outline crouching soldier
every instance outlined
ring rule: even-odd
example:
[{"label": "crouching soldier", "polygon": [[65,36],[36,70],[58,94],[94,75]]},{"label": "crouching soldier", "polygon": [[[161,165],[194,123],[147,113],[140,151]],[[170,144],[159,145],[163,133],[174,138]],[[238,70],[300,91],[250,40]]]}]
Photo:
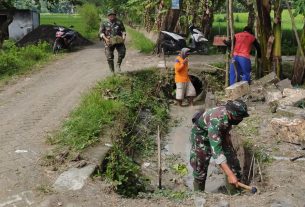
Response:
[{"label": "crouching soldier", "polygon": [[203,113],[197,113],[192,120],[193,122],[193,126],[190,139],[191,143],[190,163],[193,169],[194,183],[194,190],[205,191],[205,185],[210,158],[213,157],[215,161],[225,173],[227,175],[229,184],[238,185],[238,176],[240,179],[240,167],[239,162],[234,151],[229,133],[233,125],[238,125],[244,118],[249,116],[247,110],[247,106],[242,100],[237,100],[233,101],[228,101],[225,105],[209,109]]},{"label": "crouching soldier", "polygon": [[126,31],[124,25],[121,21],[116,18],[116,14],[113,10],[109,10],[108,13],[108,21],[105,22],[101,24],[100,29],[100,38],[104,41],[105,45],[105,51],[109,67],[111,72],[113,73],[115,72],[114,63],[114,50],[116,49],[118,53],[118,58],[116,68],[120,73],[121,69],[121,64],[125,56],[126,52],[125,41],[126,35]]}]

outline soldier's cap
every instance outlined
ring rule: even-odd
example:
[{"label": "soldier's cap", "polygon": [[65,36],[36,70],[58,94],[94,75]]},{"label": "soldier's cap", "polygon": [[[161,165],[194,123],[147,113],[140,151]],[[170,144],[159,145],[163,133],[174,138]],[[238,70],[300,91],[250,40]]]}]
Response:
[{"label": "soldier's cap", "polygon": [[225,107],[227,108],[225,109],[231,112],[233,116],[240,117],[244,118],[249,116],[246,103],[244,101],[237,99],[239,100],[233,100],[235,101],[230,100],[226,103]]},{"label": "soldier's cap", "polygon": [[113,9],[109,9],[107,13],[107,16],[114,15],[116,15],[116,13]]}]

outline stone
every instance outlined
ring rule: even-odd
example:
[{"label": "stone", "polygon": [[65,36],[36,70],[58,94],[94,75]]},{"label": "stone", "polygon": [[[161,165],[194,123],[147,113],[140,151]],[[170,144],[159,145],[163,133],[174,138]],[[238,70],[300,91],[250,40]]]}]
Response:
[{"label": "stone", "polygon": [[282,92],[280,90],[272,88],[273,89],[265,89],[264,92],[265,101],[268,105],[269,104],[273,102],[280,101],[278,100],[282,99]]},{"label": "stone", "polygon": [[305,90],[303,89],[295,89],[285,88],[283,91],[283,96],[284,98],[279,101],[279,106],[299,106],[300,103],[305,100]]},{"label": "stone", "polygon": [[240,81],[242,82],[238,82],[230,86],[225,89],[226,93],[226,97],[232,100],[239,98],[249,93],[250,92],[250,88],[248,82],[246,81]]},{"label": "stone", "polygon": [[272,129],[277,136],[280,140],[297,144],[304,144],[305,140],[305,119],[297,118],[292,119],[287,117],[283,117],[281,118],[273,118],[270,123]]},{"label": "stone", "polygon": [[90,164],[92,165],[88,165],[85,167],[80,169],[78,168],[72,168],[67,171],[63,172],[58,178],[54,184],[53,186],[55,190],[61,192],[71,190],[78,190],[82,189],[86,181],[94,171],[96,169],[96,165]]},{"label": "stone", "polygon": [[297,107],[289,106],[282,106],[277,108],[277,113],[283,116],[292,117],[296,117],[305,118],[305,110]]},{"label": "stone", "polygon": [[289,88],[292,89],[293,87],[291,83],[291,80],[287,79],[285,79],[281,81],[276,84],[276,87],[283,92],[283,91],[285,88]]},{"label": "stone", "polygon": [[278,83],[280,81],[277,76],[276,73],[272,72],[267,75],[258,80],[257,79],[254,83],[254,85],[266,86],[272,84]]},{"label": "stone", "polygon": [[219,202],[218,207],[230,207],[230,205],[228,201],[223,200]]}]

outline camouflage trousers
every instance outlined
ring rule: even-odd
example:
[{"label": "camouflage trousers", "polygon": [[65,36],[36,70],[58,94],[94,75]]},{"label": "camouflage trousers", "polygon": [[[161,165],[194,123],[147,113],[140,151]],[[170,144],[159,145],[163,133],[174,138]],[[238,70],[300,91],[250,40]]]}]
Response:
[{"label": "camouflage trousers", "polygon": [[113,45],[109,46],[105,45],[105,52],[109,67],[112,72],[114,72],[114,50],[116,49],[118,53],[118,56],[117,65],[120,66],[122,62],[125,57],[126,53],[126,48],[124,44],[115,44],[117,45]]},{"label": "camouflage trousers", "polygon": [[[190,139],[192,145],[190,153],[190,165],[192,166],[194,179],[199,181],[201,182],[205,182],[207,177],[208,167],[212,156],[211,147],[209,141],[207,137],[207,132],[202,130],[198,130],[198,129],[199,128],[195,127],[192,129],[192,133]],[[225,141],[222,143],[222,147],[225,155],[227,159],[227,162],[231,169],[236,175],[239,180],[241,177],[241,169],[240,164],[234,149],[233,150],[233,146]]]}]

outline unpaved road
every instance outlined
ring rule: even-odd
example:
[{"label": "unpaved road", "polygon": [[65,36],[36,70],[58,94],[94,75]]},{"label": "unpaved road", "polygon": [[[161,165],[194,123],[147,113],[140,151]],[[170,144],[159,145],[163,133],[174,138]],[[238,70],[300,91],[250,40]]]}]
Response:
[{"label": "unpaved road", "polygon": [[[37,189],[41,188],[51,182],[47,173],[43,168],[39,166],[38,162],[41,157],[48,149],[46,142],[47,135],[58,128],[62,122],[69,113],[79,102],[81,95],[91,87],[99,80],[110,75],[102,46],[103,45],[97,44],[83,50],[71,53],[67,55],[62,59],[51,63],[40,71],[28,77],[22,78],[15,84],[6,86],[0,89],[0,200],[0,207],[13,206],[26,206],[35,205],[36,200],[33,192]],[[157,62],[156,57],[148,56],[140,56],[136,51],[129,51],[122,70],[133,70],[156,65]],[[141,63],[139,63],[138,59],[141,59]]]}]

